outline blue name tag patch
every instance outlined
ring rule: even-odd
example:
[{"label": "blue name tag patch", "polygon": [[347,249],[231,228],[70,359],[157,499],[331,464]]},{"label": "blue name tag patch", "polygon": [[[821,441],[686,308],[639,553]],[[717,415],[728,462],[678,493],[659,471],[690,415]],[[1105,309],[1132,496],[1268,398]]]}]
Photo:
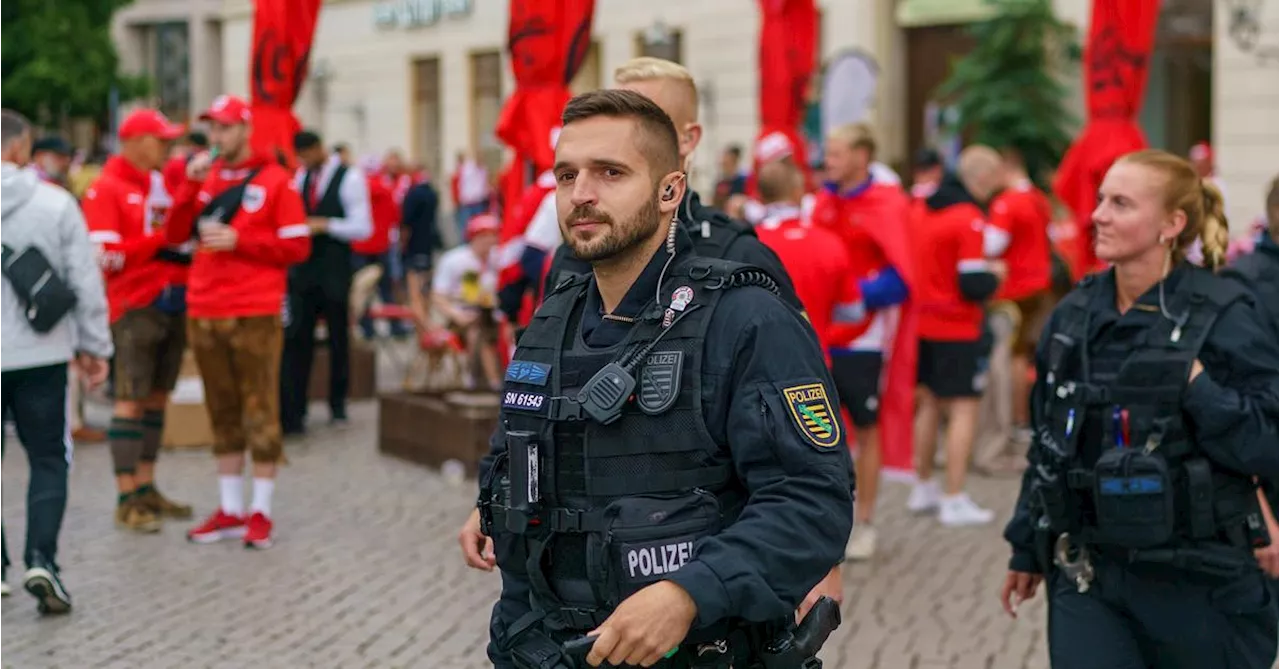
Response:
[{"label": "blue name tag patch", "polygon": [[512,361],[506,371],[505,377],[506,381],[542,386],[546,384],[552,367],[546,364],[529,361]]},{"label": "blue name tag patch", "polygon": [[539,393],[512,391],[505,391],[503,397],[503,407],[508,409],[531,412],[541,412],[546,404],[547,398],[545,394]]}]

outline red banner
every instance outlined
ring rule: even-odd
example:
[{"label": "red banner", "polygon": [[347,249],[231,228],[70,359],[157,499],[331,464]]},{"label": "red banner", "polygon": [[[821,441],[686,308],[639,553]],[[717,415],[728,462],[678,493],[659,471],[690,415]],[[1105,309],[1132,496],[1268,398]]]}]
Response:
[{"label": "red banner", "polygon": [[1081,246],[1078,256],[1084,264],[1084,268],[1073,268],[1073,275],[1080,270],[1092,270],[1097,262],[1094,254],[1091,215],[1095,205],[1097,191],[1106,172],[1118,157],[1146,146],[1145,137],[1135,121],[1142,102],[1161,0],[1094,0],[1090,35],[1085,50],[1085,80],[1088,115],[1086,126],[1064,158],[1053,186],[1056,194],[1073,211],[1080,230],[1077,240]]},{"label": "red banner", "polygon": [[517,91],[505,102],[494,133],[514,150],[515,156],[500,180],[504,211],[508,211],[517,204],[528,181],[527,164],[533,162],[533,176],[550,168],[554,160],[553,133],[560,125],[559,118],[570,96],[568,85],[583,63],[590,45],[595,0],[510,0],[508,45]]},{"label": "red banner", "polygon": [[508,45],[517,90],[505,103],[494,133],[521,156],[532,161],[539,171],[549,169],[554,159],[551,137],[553,129],[559,126],[559,117],[570,96],[568,85],[581,66],[590,45],[594,0],[560,0],[556,2],[534,2],[527,0],[510,0],[510,17]]},{"label": "red banner", "polygon": [[805,144],[799,132],[805,114],[806,94],[814,70],[817,33],[817,10],[814,0],[759,0],[762,18],[759,46],[760,132],[758,139],[774,132],[781,132],[791,140],[796,163],[807,170]]},{"label": "red banner", "polygon": [[271,153],[282,152],[289,164],[294,165],[293,138],[301,126],[291,110],[307,74],[308,61],[320,8],[321,0],[257,0],[254,12],[250,103],[253,116],[252,145],[255,151]]}]

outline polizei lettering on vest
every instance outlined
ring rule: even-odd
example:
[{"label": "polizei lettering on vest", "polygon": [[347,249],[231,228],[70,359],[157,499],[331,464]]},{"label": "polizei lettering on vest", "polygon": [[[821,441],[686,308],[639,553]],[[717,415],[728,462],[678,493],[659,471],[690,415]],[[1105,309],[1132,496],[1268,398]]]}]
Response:
[{"label": "polizei lettering on vest", "polygon": [[646,365],[675,365],[680,363],[681,357],[678,352],[658,352],[650,355],[646,361]]},{"label": "polizei lettering on vest", "polygon": [[678,542],[645,546],[624,546],[625,568],[631,580],[639,580],[671,573],[677,571],[692,558],[693,541],[678,541]]}]

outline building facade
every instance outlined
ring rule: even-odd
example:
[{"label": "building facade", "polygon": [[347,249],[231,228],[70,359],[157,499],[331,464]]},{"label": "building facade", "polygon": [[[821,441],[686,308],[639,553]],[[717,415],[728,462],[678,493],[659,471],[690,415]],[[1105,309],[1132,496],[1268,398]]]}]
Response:
[{"label": "building facade", "polygon": [[128,72],[145,74],[152,80],[152,98],[144,101],[162,110],[176,122],[191,122],[223,88],[222,27],[223,0],[135,0],[113,15],[112,36],[118,52],[122,69]]},{"label": "building facade", "polygon": [[[329,142],[347,142],[358,155],[378,155],[395,148],[442,180],[451,171],[458,152],[474,152],[492,166],[501,165],[504,150],[492,133],[503,101],[515,88],[505,49],[507,0],[325,0],[318,23],[309,76],[294,107],[304,125],[320,130]],[[1139,120],[1152,145],[1183,154],[1197,141],[1213,142],[1234,228],[1241,231],[1261,210],[1263,188],[1277,169],[1280,119],[1276,43],[1280,17],[1275,3],[1256,0],[1165,0],[1144,108]],[[732,142],[749,148],[758,128],[757,38],[759,23],[757,3],[746,0],[648,0],[644,2],[597,0],[592,47],[572,87],[576,93],[608,85],[614,67],[639,54],[675,59],[690,69],[699,85],[703,141],[690,166],[693,185],[705,189],[714,181],[718,150]],[[963,54],[972,45],[964,27],[989,12],[983,0],[820,0],[819,50],[824,64],[853,53],[865,64],[849,82],[866,100],[866,117],[876,128],[884,161],[901,169],[915,148],[937,142],[930,120],[937,107],[931,93],[946,76],[950,56]],[[117,16],[116,36],[127,66],[159,75],[185,69],[187,109],[200,109],[219,91],[247,95],[253,8],[249,0],[137,0]],[[1053,0],[1058,15],[1087,35],[1092,0]],[[186,24],[184,64],[169,63],[163,45],[179,42],[172,24]],[[1070,77],[1075,116],[1085,119],[1080,77]],[[182,98],[182,86],[160,86],[164,102]]]}]

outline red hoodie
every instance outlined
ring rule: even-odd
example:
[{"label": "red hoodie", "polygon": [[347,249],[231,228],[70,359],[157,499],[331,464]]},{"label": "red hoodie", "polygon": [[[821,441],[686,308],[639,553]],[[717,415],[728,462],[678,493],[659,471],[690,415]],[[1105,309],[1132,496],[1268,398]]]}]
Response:
[{"label": "red hoodie", "polygon": [[169,243],[160,227],[167,214],[171,201],[158,172],[146,172],[135,167],[121,156],[112,156],[105,164],[99,176],[85,193],[82,206],[91,240],[101,246],[99,261],[104,273],[111,322],[115,322],[126,312],[152,304],[167,285],[180,285],[186,283],[187,267],[156,259],[156,253]]},{"label": "red hoodie", "polygon": [[[909,290],[906,300],[899,305],[899,316],[890,341],[883,344],[884,368],[879,425],[885,468],[910,472],[913,467],[913,421],[917,355],[917,309],[915,303],[915,270],[907,234],[910,204],[899,185],[873,182],[850,193],[838,194],[826,188],[820,191],[812,216],[815,225],[827,227],[844,239],[854,270],[854,298],[861,298],[856,282],[888,265],[895,269]],[[869,317],[864,325],[832,325],[831,338],[855,339],[871,324]]]},{"label": "red hoodie", "polygon": [[837,305],[852,301],[852,265],[842,241],[835,233],[827,229],[809,225],[804,221],[799,207],[786,205],[770,205],[767,210],[765,217],[755,228],[759,240],[776,253],[793,282],[797,295],[824,350],[829,342],[829,328],[832,315]]},{"label": "red hoodie", "polygon": [[309,255],[311,242],[302,200],[291,174],[267,155],[255,154],[241,164],[231,167],[220,159],[214,162],[205,182],[186,181],[180,189],[165,224],[170,243],[181,243],[191,238],[194,225],[203,208],[216,196],[243,181],[254,168],[261,168],[246,187],[241,205],[229,222],[239,235],[235,248],[229,251],[197,250],[191,266],[187,296],[188,316],[195,318],[232,318],[279,314],[282,308],[288,267],[302,261]]}]

